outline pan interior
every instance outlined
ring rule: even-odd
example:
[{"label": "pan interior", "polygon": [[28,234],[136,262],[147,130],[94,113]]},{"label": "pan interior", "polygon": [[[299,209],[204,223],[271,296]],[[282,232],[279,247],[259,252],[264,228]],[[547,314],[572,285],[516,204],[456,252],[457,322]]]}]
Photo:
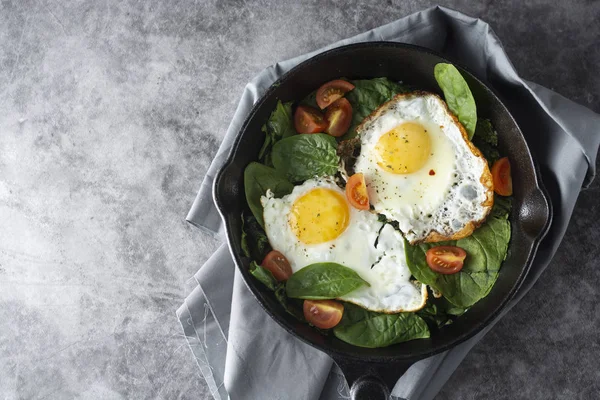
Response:
[{"label": "pan interior", "polygon": [[303,98],[324,82],[341,77],[360,79],[384,77],[403,82],[414,87],[442,95],[434,78],[433,70],[436,63],[449,61],[423,48],[395,43],[377,42],[346,46],[323,53],[297,66],[274,84],[254,107],[240,132],[231,154],[215,181],[215,200],[225,222],[229,244],[237,265],[247,285],[267,312],[287,330],[301,339],[334,356],[378,362],[417,359],[446,350],[478,332],[503,308],[523,279],[539,239],[548,223],[548,201],[539,187],[535,169],[526,143],[517,125],[506,108],[489,88],[460,66],[475,98],[479,116],[490,119],[499,134],[499,151],[510,158],[513,172],[514,202],[511,216],[512,236],[507,257],[492,291],[455,322],[436,333],[429,339],[412,341],[380,349],[365,349],[349,345],[331,335],[327,337],[287,314],[269,291],[251,277],[240,247],[241,231],[240,216],[246,204],[243,187],[243,172],[246,165],[256,159],[264,138],[261,128],[279,101],[296,101]]}]

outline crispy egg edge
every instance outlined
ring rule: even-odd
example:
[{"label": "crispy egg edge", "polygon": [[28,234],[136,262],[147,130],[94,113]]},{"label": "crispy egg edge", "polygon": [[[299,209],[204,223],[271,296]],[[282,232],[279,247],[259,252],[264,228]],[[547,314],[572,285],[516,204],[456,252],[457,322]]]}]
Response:
[{"label": "crispy egg edge", "polygon": [[484,161],[484,166],[480,181],[486,189],[486,199],[480,204],[485,210],[483,217],[481,219],[467,223],[462,229],[449,236],[440,233],[432,229],[424,239],[411,241],[410,244],[413,245],[424,242],[429,243],[461,239],[471,235],[475,229],[484,223],[492,208],[494,203],[494,189],[492,176],[487,161],[478,148],[476,148],[469,138],[465,129],[456,116],[451,112],[446,103],[439,95],[430,92],[417,90],[405,93],[400,93],[387,102],[383,104],[364,119],[356,129],[357,137],[361,135],[365,125],[375,119],[393,103],[399,100],[408,99],[418,97],[433,96],[437,98],[446,112],[450,115],[461,132],[463,139],[474,156]]},{"label": "crispy egg edge", "polygon": [[420,285],[420,289],[422,302],[414,308],[410,309],[381,309],[377,309],[367,308],[363,305],[353,301],[342,298],[337,298],[336,300],[342,301],[347,303],[351,303],[365,309],[369,311],[387,314],[395,314],[405,312],[415,312],[420,310],[425,307],[428,299],[428,294],[427,285],[420,283],[422,282],[415,281],[415,283],[412,282],[410,283],[417,287]]}]

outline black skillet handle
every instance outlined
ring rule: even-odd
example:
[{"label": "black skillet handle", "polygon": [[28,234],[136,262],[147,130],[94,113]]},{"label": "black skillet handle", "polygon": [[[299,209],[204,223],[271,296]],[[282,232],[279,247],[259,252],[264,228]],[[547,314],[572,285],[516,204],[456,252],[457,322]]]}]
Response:
[{"label": "black skillet handle", "polygon": [[334,360],[341,369],[348,384],[352,400],[388,400],[391,396],[391,391],[399,378],[405,373],[413,363],[407,362],[377,363],[370,363],[334,358]]}]

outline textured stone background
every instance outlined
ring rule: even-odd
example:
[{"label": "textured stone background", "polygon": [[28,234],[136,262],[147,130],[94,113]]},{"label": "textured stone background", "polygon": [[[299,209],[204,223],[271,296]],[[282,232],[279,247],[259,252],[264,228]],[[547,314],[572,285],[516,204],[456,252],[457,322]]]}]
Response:
[{"label": "textured stone background", "polygon": [[[133,398],[206,398],[209,394],[182,336],[175,312],[189,290],[186,281],[217,247],[216,241],[184,223],[184,218],[230,120],[245,83],[266,66],[369,29],[434,4],[428,1],[333,2],[265,1],[180,1],[1,1],[0,8],[0,399]],[[600,311],[598,304],[600,241],[600,185],[599,181],[581,195],[573,221],[553,263],[525,299],[472,351],[437,398],[441,399],[587,399],[600,397],[599,341]],[[441,3],[487,20],[498,34],[521,76],[553,89],[598,112],[600,108],[600,2],[503,0],[478,3],[458,0]]]}]

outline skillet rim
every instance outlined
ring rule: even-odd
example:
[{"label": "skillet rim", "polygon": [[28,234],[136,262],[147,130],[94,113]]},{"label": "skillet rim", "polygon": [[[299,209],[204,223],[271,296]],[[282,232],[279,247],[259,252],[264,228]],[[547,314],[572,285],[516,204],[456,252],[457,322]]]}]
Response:
[{"label": "skillet rim", "polygon": [[[213,184],[213,200],[224,224],[228,248],[236,266],[239,270],[246,285],[265,312],[288,332],[298,339],[327,354],[336,360],[382,363],[413,362],[448,350],[464,342],[479,333],[486,327],[502,312],[521,286],[530,269],[540,243],[550,228],[552,220],[552,203],[540,177],[540,171],[532,156],[530,148],[518,124],[496,90],[478,77],[468,68],[450,58],[428,48],[406,43],[387,41],[371,41],[354,43],[333,48],[317,54],[299,63],[271,84],[268,88],[253,105],[237,134],[227,158],[217,172]],[[282,82],[297,74],[305,64],[318,62],[333,54],[359,48],[371,48],[374,47],[389,47],[402,48],[419,53],[426,53],[437,57],[444,61],[452,64],[468,74],[474,80],[490,92],[509,118],[525,145],[528,167],[535,178],[530,191],[529,196],[536,192],[540,195],[536,205],[545,209],[546,221],[531,242],[525,263],[520,266],[520,273],[514,284],[495,309],[468,331],[458,335],[446,345],[432,346],[427,350],[418,353],[363,355],[353,354],[332,348],[326,344],[313,341],[299,333],[289,322],[279,316],[277,312],[270,309],[261,299],[262,294],[256,286],[257,282],[250,283],[251,278],[249,272],[243,269],[240,255],[234,253],[232,246],[234,237],[227,220],[235,217],[231,212],[227,212],[218,191],[229,167],[233,165],[243,134],[257,112]]]}]

